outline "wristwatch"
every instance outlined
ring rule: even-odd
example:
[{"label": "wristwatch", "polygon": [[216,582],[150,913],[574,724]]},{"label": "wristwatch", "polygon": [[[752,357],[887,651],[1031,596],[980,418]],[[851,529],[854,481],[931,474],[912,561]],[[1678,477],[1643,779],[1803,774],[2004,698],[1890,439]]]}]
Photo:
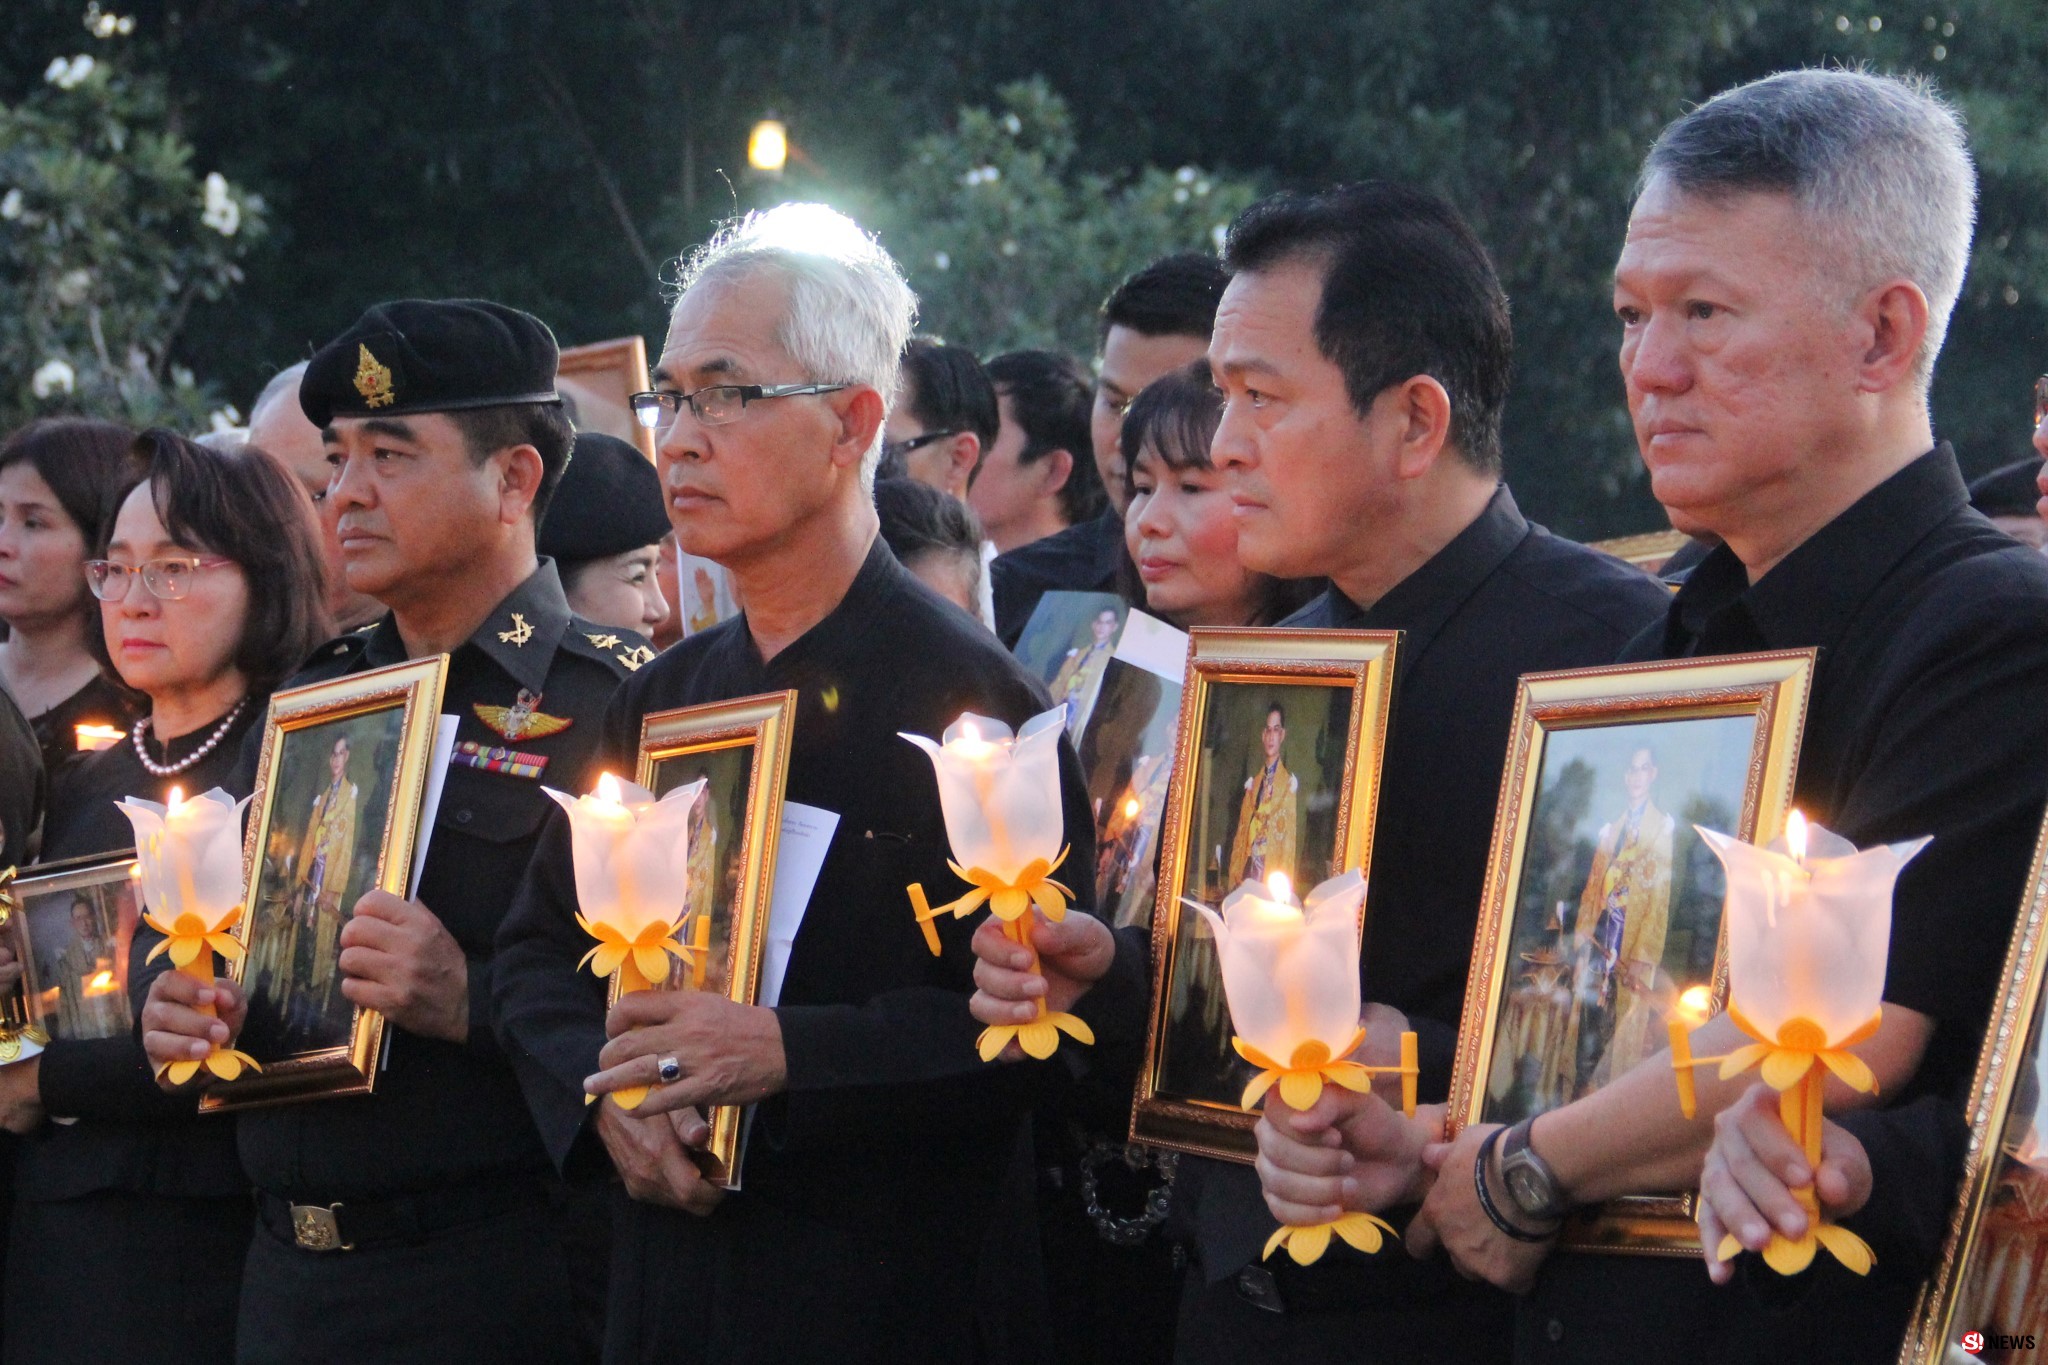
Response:
[{"label": "wristwatch", "polygon": [[1501,1138],[1500,1153],[1502,1177],[1509,1195],[1519,1213],[1532,1222],[1545,1223],[1562,1221],[1571,1207],[1553,1170],[1532,1148],[1529,1141],[1534,1119],[1526,1119],[1506,1129]]}]

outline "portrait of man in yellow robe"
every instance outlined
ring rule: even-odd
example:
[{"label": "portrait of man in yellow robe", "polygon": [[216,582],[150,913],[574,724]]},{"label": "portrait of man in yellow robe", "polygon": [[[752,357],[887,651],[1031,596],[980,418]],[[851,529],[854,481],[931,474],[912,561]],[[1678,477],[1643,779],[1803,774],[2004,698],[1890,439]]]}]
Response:
[{"label": "portrait of man in yellow robe", "polygon": [[1654,751],[1646,746],[1635,749],[1622,776],[1628,808],[1601,827],[1591,868],[1577,908],[1572,931],[1573,982],[1571,1019],[1551,1060],[1557,1092],[1570,1101],[1604,1085],[1660,1046],[1658,983],[1668,930],[1675,820],[1656,805],[1653,794],[1659,771]]},{"label": "portrait of man in yellow robe", "polygon": [[358,786],[348,779],[349,740],[344,736],[336,738],[329,754],[330,782],[314,800],[299,854],[295,900],[300,918],[295,928],[313,932],[313,952],[308,983],[322,997],[330,991],[337,969],[336,945],[343,912],[341,903],[354,853],[359,802]]},{"label": "portrait of man in yellow robe", "polygon": [[1119,620],[1114,608],[1105,608],[1098,612],[1091,623],[1091,638],[1088,644],[1068,651],[1049,688],[1051,700],[1066,707],[1068,732],[1077,737],[1109,659],[1113,655]]},{"label": "portrait of man in yellow robe", "polygon": [[1261,736],[1263,759],[1257,771],[1246,779],[1228,864],[1226,887],[1234,887],[1246,880],[1262,880],[1277,872],[1292,880],[1296,875],[1299,781],[1288,770],[1282,756],[1286,735],[1284,710],[1277,702],[1268,708]]}]

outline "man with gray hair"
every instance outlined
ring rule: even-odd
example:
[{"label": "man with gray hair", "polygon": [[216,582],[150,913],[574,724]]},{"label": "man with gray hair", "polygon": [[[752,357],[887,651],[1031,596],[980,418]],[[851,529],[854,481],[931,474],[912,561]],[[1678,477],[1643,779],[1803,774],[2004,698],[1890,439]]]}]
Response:
[{"label": "man with gray hair", "polygon": [[320,528],[320,541],[326,573],[327,605],[339,632],[354,632],[380,619],[386,608],[375,599],[351,588],[346,580],[338,537],[336,512],[327,495],[333,472],[320,431],[306,418],[299,402],[299,389],[308,363],[302,361],[278,373],[267,383],[251,406],[247,442],[279,461],[305,489],[314,506]]},{"label": "man with gray hair", "polygon": [[[547,1146],[564,1169],[608,1155],[619,1176],[608,1360],[900,1361],[1022,1358],[1002,1336],[1035,1308],[1037,1284],[1015,1266],[976,1282],[984,1248],[1029,1227],[1029,1185],[1007,1183],[1040,1069],[986,1066],[976,1056],[968,926],[945,929],[935,958],[915,921],[905,887],[954,885],[931,764],[900,732],[936,736],[968,710],[1016,726],[1048,707],[1044,692],[982,628],[905,572],[881,541],[869,484],[915,301],[889,256],[850,220],[819,205],[786,205],[730,226],[688,260],[652,389],[634,407],[655,431],[669,515],[681,547],[732,572],[745,614],[682,642],[639,671],[606,716],[603,754],[611,772],[632,773],[643,717],[668,708],[791,689],[798,695],[785,794],[829,841],[775,1001],[745,1006],[714,991],[637,991],[606,1012],[605,983],[576,968],[584,953],[567,821],[554,817],[503,929],[495,981],[502,1033]],[[700,1167],[708,1105],[753,1105],[741,1191],[725,1196]],[[1065,835],[1077,866],[1091,866],[1092,822],[1076,759],[1062,744]],[[653,1087],[635,1110],[605,1097],[628,1086]]]},{"label": "man with gray hair", "polygon": [[[1724,93],[1670,125],[1650,151],[1614,277],[1622,379],[1652,489],[1679,528],[1720,540],[1625,659],[1682,658],[1819,647],[1794,799],[1805,814],[1861,846],[1933,835],[1897,882],[1883,1010],[1874,1033],[1853,1047],[1877,1083],[1867,1094],[1836,1084],[1828,1102],[1848,1130],[1881,1118],[1869,1105],[1954,1099],[1968,1086],[2048,792],[2048,565],[1971,511],[1953,452],[1934,438],[1927,397],[1933,368],[1966,268],[1976,183],[1959,119],[1921,84],[1857,71],[1788,72]],[[1593,1094],[1508,1128],[1477,1122],[1421,1154],[1428,1199],[1405,1239],[1413,1255],[1445,1249],[1463,1271],[1518,1292],[1517,1361],[1890,1361],[1941,1229],[1917,1239],[1867,1223],[1877,1264],[1858,1278],[1823,1251],[1810,1273],[1788,1281],[1752,1265],[1748,1287],[1722,1291],[1686,1260],[1552,1253],[1566,1213],[1618,1197],[1695,1188],[1721,1111],[1734,1109],[1755,1079],[1697,1071],[1698,1120],[1680,1116],[1668,1057],[1658,1054]],[[1261,1124],[1261,1176],[1271,1211],[1289,1222],[1359,1199],[1359,1188],[1408,1147],[1383,1123],[1357,1125],[1314,1111]],[[1696,1056],[1729,1052],[1749,1041],[1725,1014],[1693,1035]],[[1810,1231],[1809,1210],[1772,1202],[1775,1230],[1792,1239]],[[1759,1217],[1732,1229],[1748,1252],[1763,1248],[1771,1230]],[[1801,1157],[1775,1171],[1782,1184],[1812,1185]],[[1871,1145],[1873,1165],[1910,1154],[1896,1141]],[[1929,1179],[1908,1166],[1877,1170],[1876,1182]]]}]

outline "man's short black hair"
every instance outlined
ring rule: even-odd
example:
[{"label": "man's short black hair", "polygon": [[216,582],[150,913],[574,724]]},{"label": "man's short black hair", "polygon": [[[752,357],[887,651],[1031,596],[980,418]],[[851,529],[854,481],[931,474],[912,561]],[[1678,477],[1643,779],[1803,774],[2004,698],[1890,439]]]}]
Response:
[{"label": "man's short black hair", "polygon": [[1091,418],[1094,390],[1085,370],[1068,355],[1043,349],[1008,352],[989,361],[985,371],[996,390],[1008,399],[1014,417],[1026,440],[1018,463],[1032,465],[1057,450],[1066,450],[1071,458],[1070,474],[1058,494],[1063,517],[1070,526],[1100,515],[1107,501],[1092,453]]},{"label": "man's short black hair", "polygon": [[472,461],[479,465],[500,450],[523,444],[532,445],[541,457],[543,473],[531,507],[536,532],[544,520],[550,502],[566,468],[575,437],[574,426],[561,404],[519,404],[449,411],[445,414],[462,432]]},{"label": "man's short black hair", "polygon": [[1166,256],[1129,276],[1106,299],[1100,311],[1102,338],[1113,326],[1122,326],[1146,336],[1191,336],[1207,341],[1213,329],[1214,317],[1229,276],[1218,258],[1197,251]]},{"label": "man's short black hair", "polygon": [[1000,425],[994,389],[979,360],[969,348],[947,344],[937,337],[914,336],[906,346],[901,359],[906,409],[927,432],[950,431],[972,431],[979,436],[984,451],[995,441]]},{"label": "man's short black hair", "polygon": [[1512,333],[1507,299],[1484,247],[1454,207],[1434,194],[1383,181],[1369,181],[1312,194],[1278,193],[1248,208],[1229,229],[1222,262],[1232,274],[1258,271],[1301,259],[1321,265],[1325,275],[1314,330],[1320,352],[1343,371],[1352,405],[1362,416],[1386,387],[1427,373],[1445,387],[1451,402],[1449,441],[1474,469],[1497,473],[1501,462],[1501,422],[1512,364]]}]

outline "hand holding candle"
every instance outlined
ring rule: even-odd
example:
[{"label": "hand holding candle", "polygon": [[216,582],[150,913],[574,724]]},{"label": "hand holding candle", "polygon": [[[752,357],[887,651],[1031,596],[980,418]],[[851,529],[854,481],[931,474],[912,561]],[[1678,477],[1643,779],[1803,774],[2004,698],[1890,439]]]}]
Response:
[{"label": "hand holding candle", "polygon": [[[598,977],[619,976],[621,994],[650,988],[667,980],[672,956],[689,964],[697,953],[679,940],[689,890],[689,817],[692,806],[707,784],[705,778],[675,789],[659,799],[635,784],[620,782],[608,773],[600,776],[595,793],[573,798],[555,789],[542,789],[564,809],[570,822],[579,925],[598,942],[578,965],[589,964]],[[625,1109],[637,1108],[649,1091],[642,1085],[615,1092],[613,1098]]]},{"label": "hand holding candle", "polygon": [[[1691,1067],[1718,1061],[1720,1077],[1727,1080],[1755,1065],[1780,1098],[1780,1115],[1814,1169],[1821,1157],[1823,1082],[1829,1072],[1857,1091],[1875,1091],[1876,1080],[1868,1065],[1848,1049],[1877,1031],[1888,956],[1893,890],[1902,868],[1929,842],[1926,838],[1862,850],[1793,811],[1784,836],[1763,849],[1701,827],[1698,831],[1728,871],[1725,919],[1729,945],[1730,1018],[1755,1041],[1722,1058],[1681,1058],[1674,1032],[1674,1061],[1688,1081]],[[1809,1213],[1808,1231],[1796,1240],[1776,1233],[1762,1254],[1770,1268],[1788,1276],[1805,1269],[1822,1246],[1855,1273],[1866,1274],[1874,1260],[1868,1246],[1851,1232],[1822,1221],[1811,1186],[1793,1192]],[[1728,1236],[1716,1253],[1723,1261],[1740,1252],[1740,1244]],[[1681,1104],[1689,1087],[1681,1081]]]},{"label": "hand holding candle", "polygon": [[[1247,881],[1224,899],[1221,914],[1189,901],[1213,930],[1238,1053],[1261,1070],[1246,1088],[1240,1104],[1251,1109],[1274,1085],[1290,1108],[1307,1109],[1315,1104],[1326,1082],[1368,1094],[1375,1074],[1401,1075],[1404,1114],[1414,1115],[1418,1069],[1415,1034],[1402,1034],[1400,1066],[1370,1067],[1345,1059],[1365,1042],[1360,979],[1360,911],[1367,884],[1355,868],[1314,888],[1304,904],[1296,900],[1286,878],[1276,873],[1265,886]],[[1265,1246],[1265,1257],[1284,1245],[1295,1263],[1308,1265],[1320,1257],[1334,1234],[1364,1253],[1377,1252],[1392,1226],[1367,1213],[1351,1213],[1327,1224],[1280,1227]]]},{"label": "hand holding candle", "polygon": [[[217,787],[187,801],[174,786],[165,805],[130,797],[116,803],[134,826],[145,921],[166,939],[149,953],[150,959],[167,952],[176,969],[209,988],[214,983],[213,954],[232,960],[240,959],[244,948],[231,932],[242,913],[241,803]],[[205,1059],[169,1062],[162,1071],[173,1085],[188,1082],[201,1067],[222,1080],[234,1080],[244,1068],[261,1071],[254,1059],[230,1047],[216,1046]],[[214,1015],[214,1005],[195,1005],[197,1012]]]},{"label": "hand holding candle", "polygon": [[[1014,736],[1004,723],[968,713],[946,729],[940,744],[915,733],[900,736],[924,750],[933,761],[955,874],[973,888],[965,895],[934,908],[918,884],[908,889],[926,945],[936,957],[941,948],[933,920],[949,912],[961,919],[986,903],[1012,940],[1031,950],[1028,913],[1034,906],[1052,921],[1064,918],[1072,892],[1051,877],[1067,856],[1057,750],[1066,717],[1063,707],[1035,716]],[[1013,1038],[1032,1058],[1045,1059],[1056,1051],[1061,1031],[1086,1044],[1095,1041],[1087,1024],[1071,1014],[1048,1012],[1040,999],[1037,1018],[1024,1025],[990,1025],[979,1038],[978,1049],[984,1060],[994,1060]]]}]

